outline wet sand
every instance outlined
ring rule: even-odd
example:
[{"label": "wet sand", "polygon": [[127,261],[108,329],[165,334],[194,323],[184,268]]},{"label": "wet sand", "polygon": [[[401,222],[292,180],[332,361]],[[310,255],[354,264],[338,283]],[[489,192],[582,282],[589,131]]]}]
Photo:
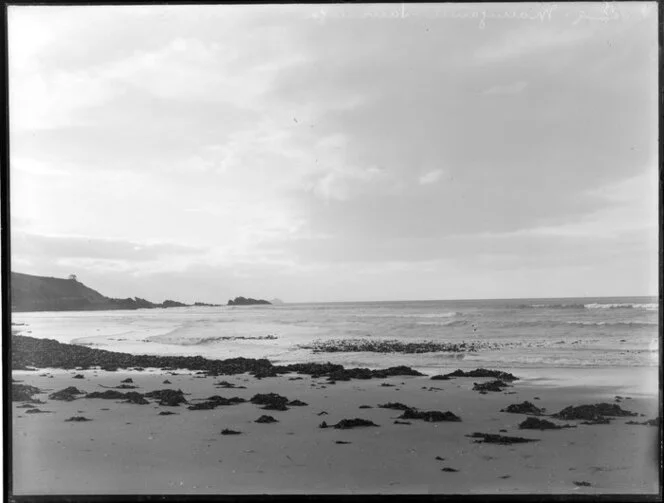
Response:
[{"label": "wet sand", "polygon": [[[52,413],[28,414],[19,401],[13,403],[13,494],[331,494],[388,493],[451,494],[498,493],[573,494],[627,493],[656,494],[659,489],[657,457],[659,427],[627,424],[658,417],[657,389],[604,385],[600,370],[583,369],[584,380],[559,380],[561,373],[529,370],[526,376],[501,392],[477,393],[472,385],[493,379],[464,377],[436,381],[424,376],[330,382],[326,379],[292,374],[258,380],[248,374],[212,377],[179,370],[177,375],[158,369],[117,371],[43,369],[36,371],[14,371],[12,378],[45,391],[35,397],[47,402],[35,407]],[[186,405],[160,407],[154,399],[148,405],[126,404],[118,400],[79,398],[70,402],[48,399],[48,394],[72,385],[87,393],[119,385],[127,377],[132,379],[137,392],[180,388],[191,406],[212,395],[249,399],[257,393],[277,393],[309,404],[284,411],[264,410],[250,402],[204,410],[188,410]],[[577,427],[558,430],[519,430],[518,425],[530,416],[501,412],[504,407],[527,400],[553,414],[570,405],[613,403],[644,416],[612,418],[610,424],[582,425],[580,420],[546,420]],[[461,422],[433,422],[406,420],[411,424],[394,424],[402,411],[377,407],[387,402],[398,402],[423,410],[450,411],[461,418]],[[476,432],[533,438],[539,442],[505,445],[478,443],[465,435]],[[341,419],[365,418],[380,426],[342,430],[318,427],[323,420],[331,427]],[[223,389],[213,385],[224,380],[247,389]],[[262,415],[270,415],[279,421],[268,425],[254,422]],[[639,370],[656,383],[657,368]],[[66,422],[71,416],[84,416],[92,421]],[[224,428],[242,432],[238,435],[220,435]],[[158,415],[165,410],[176,414]]]}]

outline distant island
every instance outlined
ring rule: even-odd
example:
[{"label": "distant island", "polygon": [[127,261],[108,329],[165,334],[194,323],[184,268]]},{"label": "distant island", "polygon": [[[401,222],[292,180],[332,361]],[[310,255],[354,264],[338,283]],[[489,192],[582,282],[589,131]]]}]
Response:
[{"label": "distant island", "polygon": [[247,298],[241,296],[236,298],[233,300],[229,300],[227,305],[232,306],[257,305],[271,305],[271,302],[263,299],[259,299]]},{"label": "distant island", "polygon": [[188,304],[172,300],[166,300],[162,303],[154,303],[138,297],[122,299],[111,298],[107,297],[79,282],[74,274],[67,279],[63,278],[44,277],[12,272],[11,277],[11,304],[13,312],[52,311],[111,310],[127,310],[182,307],[188,307]]},{"label": "distant island", "polygon": [[200,302],[195,302],[193,305],[197,307],[219,307],[222,305],[220,304],[215,304]]}]

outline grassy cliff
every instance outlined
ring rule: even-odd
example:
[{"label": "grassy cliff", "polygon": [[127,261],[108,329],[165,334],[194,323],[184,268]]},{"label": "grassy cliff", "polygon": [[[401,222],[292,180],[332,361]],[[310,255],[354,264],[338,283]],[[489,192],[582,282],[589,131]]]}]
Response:
[{"label": "grassy cliff", "polygon": [[155,304],[144,299],[136,298],[118,299],[108,298],[74,279],[68,279],[36,276],[13,272],[11,272],[11,295],[12,311],[18,312],[35,311],[63,311],[129,309],[166,307],[178,307],[187,305],[174,301],[166,301],[162,304]]}]

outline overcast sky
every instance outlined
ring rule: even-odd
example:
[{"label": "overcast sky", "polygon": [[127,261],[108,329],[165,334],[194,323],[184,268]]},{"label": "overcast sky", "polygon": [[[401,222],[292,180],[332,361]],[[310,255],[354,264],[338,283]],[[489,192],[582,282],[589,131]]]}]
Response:
[{"label": "overcast sky", "polygon": [[657,294],[657,11],[655,2],[605,4],[429,4],[413,5],[9,7],[9,48],[12,271],[60,277],[76,272],[80,281],[108,296],[223,302],[238,295],[299,301],[495,298]]}]

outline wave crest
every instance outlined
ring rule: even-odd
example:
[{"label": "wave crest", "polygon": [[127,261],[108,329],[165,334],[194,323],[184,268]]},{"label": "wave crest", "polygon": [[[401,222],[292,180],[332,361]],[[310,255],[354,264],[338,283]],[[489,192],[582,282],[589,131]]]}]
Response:
[{"label": "wave crest", "polygon": [[613,303],[607,304],[593,303],[584,305],[585,309],[635,309],[654,310],[658,310],[658,304],[654,303]]}]

